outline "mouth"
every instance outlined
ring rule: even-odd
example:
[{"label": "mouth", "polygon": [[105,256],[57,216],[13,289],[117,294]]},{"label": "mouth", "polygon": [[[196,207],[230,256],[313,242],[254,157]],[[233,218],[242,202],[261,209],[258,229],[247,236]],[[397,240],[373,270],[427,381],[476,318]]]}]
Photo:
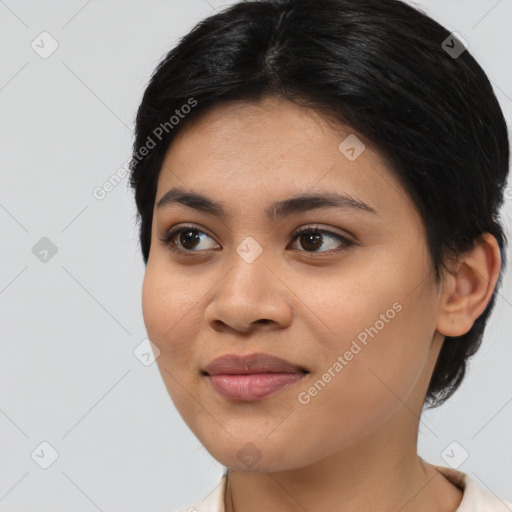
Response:
[{"label": "mouth", "polygon": [[253,354],[246,356],[241,356],[234,354],[227,354],[214,360],[201,371],[202,376],[207,377],[213,389],[224,398],[240,401],[255,401],[274,394],[292,385],[303,378],[309,371],[302,367],[289,362],[283,359],[266,354]]},{"label": "mouth", "polygon": [[242,401],[251,401],[258,400],[283,390],[304,377],[306,373],[301,372],[299,373],[278,373],[237,375],[233,374],[207,376],[214,390],[222,396],[228,399]]}]

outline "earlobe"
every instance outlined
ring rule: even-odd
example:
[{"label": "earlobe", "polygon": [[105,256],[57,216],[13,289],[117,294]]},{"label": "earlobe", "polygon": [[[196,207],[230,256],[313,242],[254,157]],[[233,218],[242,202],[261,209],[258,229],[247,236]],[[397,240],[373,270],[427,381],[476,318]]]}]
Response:
[{"label": "earlobe", "polygon": [[501,259],[499,246],[495,237],[489,233],[484,233],[473,248],[459,259],[456,272],[448,276],[443,295],[440,304],[440,310],[437,327],[437,331],[446,336],[453,337],[462,336],[470,330],[476,320],[484,311],[492,296],[498,279],[501,267]]}]

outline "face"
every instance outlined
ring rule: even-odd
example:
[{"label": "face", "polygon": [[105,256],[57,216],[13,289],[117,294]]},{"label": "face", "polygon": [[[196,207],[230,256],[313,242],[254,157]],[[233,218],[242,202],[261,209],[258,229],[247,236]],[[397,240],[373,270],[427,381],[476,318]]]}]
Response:
[{"label": "face", "polygon": [[[234,102],[220,104],[178,134],[167,154],[159,177],[153,218],[151,247],[143,285],[143,315],[149,339],[161,350],[156,362],[171,398],[188,426],[214,458],[227,467],[251,471],[275,471],[304,467],[378,437],[378,433],[416,421],[421,408],[441,338],[436,331],[437,297],[430,270],[423,224],[412,202],[391,175],[384,159],[351,130],[326,121],[318,113],[282,99],[268,98],[257,104]],[[305,371],[273,381],[283,384],[265,396],[233,398],[219,393],[203,370],[213,359],[226,354],[246,355],[262,353],[281,358]],[[178,188],[205,196],[224,210],[208,210],[176,200],[157,205],[170,189]],[[331,205],[306,201],[290,203],[295,208],[270,208],[299,195],[349,195],[355,201]],[[270,382],[268,374],[259,384],[264,387]]]}]

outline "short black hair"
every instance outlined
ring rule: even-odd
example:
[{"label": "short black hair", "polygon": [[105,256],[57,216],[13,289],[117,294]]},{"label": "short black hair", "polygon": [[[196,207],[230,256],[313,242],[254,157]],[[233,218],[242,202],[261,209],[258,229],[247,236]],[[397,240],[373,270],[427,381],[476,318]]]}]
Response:
[{"label": "short black hair", "polygon": [[251,0],[239,2],[199,22],[158,64],[145,91],[136,116],[133,152],[130,164],[130,186],[134,189],[143,258],[146,265],[150,252],[152,218],[159,174],[166,153],[178,131],[215,105],[230,100],[257,102],[268,96],[275,95],[315,109],[334,122],[348,126],[365,142],[378,150],[385,158],[394,176],[413,200],[424,222],[432,271],[438,286],[450,259],[471,249],[483,233],[491,233],[499,244],[502,262],[501,272],[493,294],[486,308],[465,335],[445,338],[423,403],[429,408],[437,407],[450,397],[459,386],[466,372],[467,360],[479,349],[487,320],[494,306],[506,264],[506,238],[499,219],[509,167],[509,142],[506,122],[486,74],[464,45],[461,37],[451,33],[423,12],[398,0]]}]

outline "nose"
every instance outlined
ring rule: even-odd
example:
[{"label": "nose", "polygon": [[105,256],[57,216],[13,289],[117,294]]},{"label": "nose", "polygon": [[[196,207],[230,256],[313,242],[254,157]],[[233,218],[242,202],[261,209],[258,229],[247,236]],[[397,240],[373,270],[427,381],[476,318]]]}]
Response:
[{"label": "nose", "polygon": [[243,333],[248,333],[255,329],[282,329],[290,325],[293,315],[291,291],[285,284],[286,276],[280,276],[270,261],[261,254],[256,260],[249,263],[237,255],[233,257],[231,267],[214,287],[212,298],[205,310],[206,322],[215,330],[221,332],[235,331]]}]

